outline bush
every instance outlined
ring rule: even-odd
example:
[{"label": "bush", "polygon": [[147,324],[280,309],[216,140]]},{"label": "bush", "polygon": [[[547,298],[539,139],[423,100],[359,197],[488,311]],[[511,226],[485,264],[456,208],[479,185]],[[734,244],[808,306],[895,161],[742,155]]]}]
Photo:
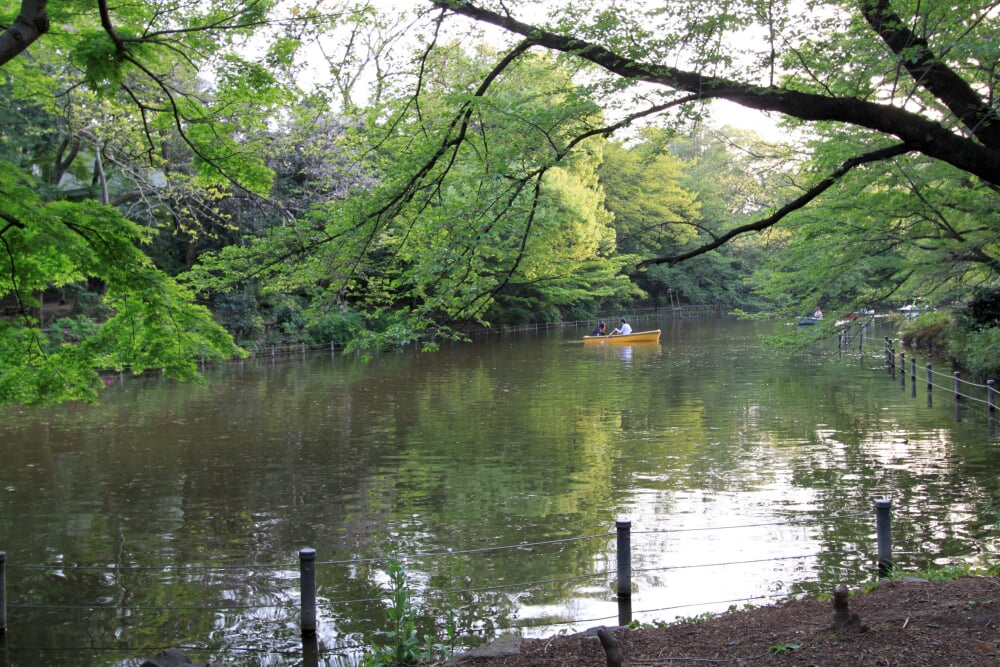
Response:
[{"label": "bush", "polygon": [[365,331],[364,321],[358,313],[344,312],[339,312],[326,315],[307,326],[304,333],[307,344],[313,347],[326,347],[332,343],[341,348]]},{"label": "bush", "polygon": [[970,326],[978,325],[992,327],[1000,325],[1000,287],[991,287],[978,290],[960,312],[961,319],[969,321]]},{"label": "bush", "polygon": [[301,342],[305,339],[304,330],[306,323],[306,317],[301,307],[293,300],[289,299],[282,302],[273,309],[273,316],[274,328],[267,331],[268,342],[277,343]]},{"label": "bush", "polygon": [[55,320],[48,330],[48,339],[53,349],[65,344],[74,345],[87,338],[96,334],[99,326],[96,322],[86,315],[78,315],[73,317],[65,317]]},{"label": "bush", "polygon": [[950,315],[946,312],[940,312],[936,311],[924,314],[904,326],[901,335],[902,343],[908,347],[938,354],[945,352],[949,348],[948,338],[955,334],[955,328]]},{"label": "bush", "polygon": [[102,294],[102,286],[98,284],[92,286],[85,282],[79,282],[67,286],[64,290],[64,298],[74,303],[74,313],[86,315],[92,319],[99,322],[105,321],[113,315],[109,306],[104,302]]},{"label": "bush", "polygon": [[946,312],[933,312],[924,314],[904,326],[901,336],[903,345],[947,358],[979,380],[1000,378],[1000,303],[1000,290],[983,290],[971,301],[953,315]]},{"label": "bush", "polygon": [[252,340],[258,337],[264,328],[263,319],[259,313],[257,298],[252,294],[241,292],[230,292],[215,297],[214,310],[221,324],[229,330],[239,343]]},{"label": "bush", "polygon": [[949,350],[954,357],[960,360],[963,368],[979,379],[993,379],[1000,378],[1000,327],[982,327],[977,330],[964,330],[956,333],[950,341]]},{"label": "bush", "polygon": [[305,317],[301,308],[298,304],[293,301],[286,301],[279,305],[274,310],[274,319],[275,323],[285,329],[297,331],[305,326]]}]

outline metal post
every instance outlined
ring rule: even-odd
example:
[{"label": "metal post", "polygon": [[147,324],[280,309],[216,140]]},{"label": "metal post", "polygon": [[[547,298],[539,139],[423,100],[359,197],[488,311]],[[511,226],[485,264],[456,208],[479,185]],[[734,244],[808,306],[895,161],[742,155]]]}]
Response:
[{"label": "metal post", "polygon": [[933,385],[932,380],[932,366],[929,362],[926,366],[926,376],[927,398],[927,406],[928,408],[932,407],[932,389]]},{"label": "metal post", "polygon": [[886,577],[891,573],[893,567],[892,558],[891,513],[891,499],[876,499],[875,504],[877,536],[878,570],[879,578]]},{"label": "metal post", "polygon": [[301,631],[303,636],[309,636],[315,634],[317,625],[316,618],[316,570],[315,566],[316,550],[312,548],[303,548],[299,550],[300,566],[301,616]]},{"label": "metal post", "polygon": [[631,596],[631,552],[630,535],[631,521],[625,520],[616,520],[617,536],[617,585],[619,625],[627,626],[632,622]]},{"label": "metal post", "polygon": [[[302,667],[319,667],[319,656],[318,639],[316,634],[303,636],[302,641],[303,647],[302,654],[303,658],[301,663]],[[329,664],[324,661],[324,665]]]},{"label": "metal post", "polygon": [[618,624],[621,626],[629,626],[632,622],[632,604],[631,597],[618,597]]},{"label": "metal post", "polygon": [[915,398],[916,394],[916,361],[914,357],[911,361],[911,397]]},{"label": "metal post", "polygon": [[988,411],[991,413],[995,412],[996,408],[996,399],[995,395],[997,391],[995,387],[995,380],[991,379],[987,381],[987,397]]},{"label": "metal post", "polygon": [[617,574],[618,578],[617,589],[617,593],[619,597],[631,597],[631,592],[630,535],[631,521],[625,520],[616,520],[617,538]]},{"label": "metal post", "polygon": [[5,569],[6,553],[0,550],[0,634],[4,634],[7,628],[6,605],[6,578]]},{"label": "metal post", "polygon": [[956,370],[953,374],[954,380],[954,388],[955,400],[959,401],[962,397],[960,385],[961,385],[960,372]]},{"label": "metal post", "polygon": [[901,389],[905,390],[906,378],[906,365],[905,352],[901,352],[899,356],[900,377],[901,385]]}]

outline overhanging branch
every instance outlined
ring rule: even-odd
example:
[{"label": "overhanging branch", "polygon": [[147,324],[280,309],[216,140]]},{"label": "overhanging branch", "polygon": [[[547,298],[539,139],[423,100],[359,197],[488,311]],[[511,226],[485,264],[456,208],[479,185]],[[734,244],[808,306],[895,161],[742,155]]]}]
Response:
[{"label": "overhanging branch", "polygon": [[705,254],[722,246],[738,236],[746,233],[762,231],[775,225],[792,212],[802,208],[832,186],[848,172],[861,165],[893,158],[912,151],[912,147],[905,144],[898,144],[851,158],[846,161],[836,170],[795,199],[783,206],[770,216],[745,225],[739,226],[703,245],[682,254],[644,260],[638,264],[638,269],[654,265],[665,264],[673,265],[694,257]]},{"label": "overhanging branch", "polygon": [[47,11],[47,0],[22,0],[20,12],[15,21],[0,34],[0,67],[23,52],[33,43],[49,30],[50,23]]},{"label": "overhanging branch", "polygon": [[1000,151],[949,130],[939,123],[905,109],[851,97],[828,96],[771,86],[764,87],[624,57],[605,47],[579,38],[553,32],[477,6],[466,0],[432,0],[434,5],[480,22],[494,25],[514,34],[523,35],[537,45],[586,60],[620,77],[646,82],[698,95],[702,100],[723,99],[748,108],[782,113],[806,121],[835,121],[866,128],[898,138],[915,151],[950,164],[989,183],[1000,184]]},{"label": "overhanging branch", "polygon": [[3,212],[0,212],[0,218],[8,223],[0,231],[0,236],[3,236],[7,231],[13,227],[24,229],[25,227],[24,223],[15,217]]}]

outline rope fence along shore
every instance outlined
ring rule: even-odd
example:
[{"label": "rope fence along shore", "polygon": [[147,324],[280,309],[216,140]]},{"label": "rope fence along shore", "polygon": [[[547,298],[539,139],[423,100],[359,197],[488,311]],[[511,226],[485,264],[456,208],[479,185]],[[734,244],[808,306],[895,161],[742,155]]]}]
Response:
[{"label": "rope fence along shore", "polygon": [[[996,380],[990,379],[983,383],[972,382],[962,378],[960,371],[954,371],[948,374],[934,370],[931,363],[927,363],[923,366],[927,408],[933,407],[933,397],[935,389],[953,397],[956,421],[961,422],[966,409],[974,407],[984,407],[990,435],[995,433],[995,414],[999,400],[997,394],[998,390]],[[912,397],[916,397],[918,384],[917,361],[915,357],[910,358],[908,367],[906,353],[901,351],[897,354],[893,341],[889,337],[885,337],[885,367],[890,378],[894,379],[898,376],[901,389],[905,392],[907,380],[907,372],[909,368],[910,392]]]},{"label": "rope fence along shore", "polygon": [[[0,634],[5,651],[15,655],[46,647],[22,645],[19,635],[19,616],[30,616],[33,610],[68,613],[85,611],[89,620],[99,610],[113,612],[131,627],[141,624],[141,611],[162,615],[213,616],[228,609],[252,614],[256,609],[267,609],[266,615],[275,625],[275,636],[288,629],[296,616],[300,645],[298,654],[306,667],[318,664],[324,654],[364,651],[361,643],[350,644],[326,639],[320,643],[321,618],[335,626],[337,618],[352,618],[352,608],[360,603],[379,604],[382,598],[336,600],[317,596],[317,573],[325,568],[340,567],[357,568],[360,563],[368,564],[387,560],[378,558],[330,561],[319,561],[316,549],[307,546],[298,550],[297,590],[270,596],[259,604],[206,604],[202,606],[117,605],[106,601],[85,601],[74,604],[23,598],[37,595],[37,589],[15,585],[21,600],[13,603],[7,596],[8,571],[19,572],[52,568],[50,563],[12,563],[0,550]],[[521,544],[400,556],[402,562],[461,556],[476,557],[513,549],[530,559],[534,550],[560,547],[570,541],[605,540],[614,553],[615,568],[557,579],[516,582],[485,582],[480,586],[414,593],[414,597],[430,599],[443,593],[442,608],[432,610],[438,619],[447,616],[449,594],[491,591],[517,591],[503,595],[529,595],[555,583],[562,585],[568,581],[596,579],[614,593],[617,616],[547,623],[542,627],[617,619],[618,625],[630,625],[635,615],[726,602],[745,604],[765,598],[773,603],[789,596],[750,596],[731,601],[700,601],[632,612],[635,575],[675,570],[729,568],[739,565],[785,561],[817,561],[834,555],[858,559],[857,553],[802,553],[739,561],[670,564],[659,567],[635,568],[633,560],[634,538],[705,530],[718,531],[790,525],[824,525],[833,521],[871,520],[871,512],[772,523],[670,530],[633,531],[632,520],[617,519],[614,532]],[[875,566],[873,574],[881,579],[891,574],[895,567],[891,522],[892,501],[880,498],[874,502],[876,543],[872,555],[864,559]],[[131,572],[172,570],[190,573],[223,569],[247,579],[254,570],[265,569],[292,585],[292,563],[214,566],[120,566],[111,568],[114,578],[125,577]],[[200,651],[234,651],[231,646],[212,647],[203,638],[187,640],[198,644]],[[255,652],[288,654],[290,650],[287,640],[283,647],[254,647]],[[117,643],[102,649],[117,654],[130,650],[140,653],[145,647],[123,647]],[[107,565],[62,565],[64,569],[110,570]],[[505,627],[492,628],[493,633],[539,626],[512,623]],[[88,631],[92,643],[86,650],[94,650],[93,633],[99,622]],[[860,585],[859,581],[846,581],[850,585]]]}]

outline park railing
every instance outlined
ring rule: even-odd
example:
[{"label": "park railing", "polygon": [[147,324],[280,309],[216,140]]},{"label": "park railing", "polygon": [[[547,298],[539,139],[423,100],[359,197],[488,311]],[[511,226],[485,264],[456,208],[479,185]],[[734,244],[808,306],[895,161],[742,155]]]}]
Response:
[{"label": "park railing", "polygon": [[[872,511],[763,524],[669,530],[634,530],[631,520],[617,520],[614,532],[513,545],[397,556],[404,563],[441,558],[481,558],[503,551],[514,551],[516,556],[528,559],[547,549],[560,549],[570,542],[596,540],[605,542],[606,561],[615,567],[574,577],[514,582],[479,582],[443,592],[429,589],[415,592],[416,596],[444,607],[433,612],[434,618],[444,618],[453,595],[490,591],[522,596],[571,581],[595,580],[614,594],[615,613],[608,616],[538,624],[516,624],[479,630],[493,634],[541,626],[547,628],[559,625],[629,624],[635,616],[709,605],[766,604],[789,598],[789,594],[766,596],[740,596],[731,600],[698,600],[667,607],[632,611],[632,598],[637,589],[636,576],[671,570],[699,571],[708,581],[721,568],[784,561],[816,561],[838,557],[869,562],[871,570],[864,580],[887,576],[897,565],[896,559],[905,553],[893,553],[891,501],[878,498]],[[274,623],[275,636],[297,624],[301,644],[298,648],[252,647],[211,647],[201,638],[196,646],[173,646],[182,650],[231,654],[240,650],[293,656],[306,667],[322,664],[350,664],[351,660],[336,661],[348,654],[360,655],[367,645],[337,639],[318,642],[317,636],[329,636],[322,626],[325,619],[333,625],[337,618],[351,618],[357,605],[378,605],[383,598],[337,600],[319,596],[316,577],[328,568],[347,568],[351,571],[385,559],[322,560],[314,547],[299,549],[297,566],[291,561],[285,563],[187,567],[171,565],[139,567],[96,565],[89,566],[60,564],[61,569],[87,569],[116,580],[127,579],[130,574],[176,572],[191,578],[204,571],[207,577],[249,577],[249,573],[262,569],[287,585],[283,593],[272,593],[258,603],[204,605],[188,607],[117,605],[102,599],[75,603],[37,599],[37,588],[18,585],[17,578],[39,570],[52,570],[52,563],[14,563],[0,550],[0,655],[37,651],[45,647],[22,644],[18,619],[42,608],[47,613],[85,612],[90,619],[97,610],[113,613],[129,626],[141,625],[143,612],[155,613],[161,626],[164,616],[202,614],[210,618],[231,612],[253,615],[261,608],[269,611],[258,614]],[[743,561],[704,557],[693,563],[679,563],[650,568],[636,568],[632,558],[634,544],[668,533],[687,533],[698,530],[757,530],[771,526],[815,524],[827,530],[832,522],[867,521],[874,521],[876,542],[867,549],[834,553],[830,550]],[[117,655],[155,651],[155,647],[130,647],[111,642],[104,650]],[[100,651],[91,629],[87,652]],[[20,591],[15,599],[7,599],[8,585]],[[865,581],[838,579],[837,584],[860,585]],[[471,627],[465,636],[469,645],[477,643]],[[489,566],[474,570],[489,572]]]},{"label": "park railing", "polygon": [[[901,389],[905,391],[909,385],[910,395],[916,398],[919,388],[924,387],[927,408],[933,407],[935,393],[953,400],[956,421],[961,422],[968,414],[977,412],[985,416],[990,435],[995,433],[995,418],[1000,399],[1000,387],[994,379],[976,382],[963,378],[960,371],[943,372],[934,368],[931,362],[918,363],[916,356],[908,356],[905,351],[896,351],[896,341],[886,335],[881,342],[884,352],[884,366],[890,378],[898,381]],[[862,321],[852,322],[838,329],[836,333],[837,348],[843,353],[856,349],[863,353],[866,345],[871,345],[875,339],[873,317]]]},{"label": "park railing", "polygon": [[896,352],[895,343],[891,338],[885,336],[885,367],[889,376],[893,379],[898,378],[901,390],[906,390],[908,378],[911,397],[916,398],[919,384],[924,386],[927,408],[933,407],[933,399],[935,391],[953,400],[956,421],[961,422],[967,412],[977,411],[985,415],[990,434],[994,434],[997,405],[1000,400],[996,381],[992,379],[979,383],[963,379],[960,371],[942,372],[933,368],[932,363],[926,362],[919,366],[915,356],[908,357],[904,351]]}]

